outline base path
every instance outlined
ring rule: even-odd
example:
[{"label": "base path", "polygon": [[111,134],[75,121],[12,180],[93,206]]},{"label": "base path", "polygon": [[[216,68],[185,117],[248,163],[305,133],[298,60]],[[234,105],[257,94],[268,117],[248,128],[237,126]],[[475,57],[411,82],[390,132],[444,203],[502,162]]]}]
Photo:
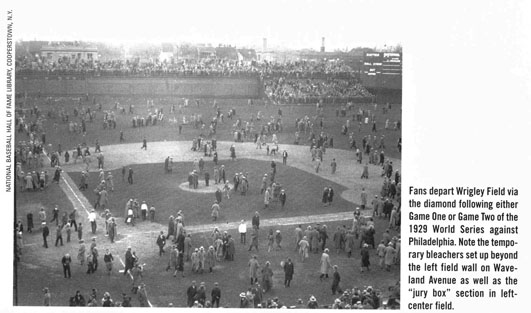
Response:
[{"label": "base path", "polygon": [[[355,161],[355,155],[353,151],[334,149],[327,149],[320,172],[316,174],[308,146],[288,145],[280,145],[280,151],[287,150],[289,155],[287,165],[319,176],[346,187],[341,196],[355,205],[358,201],[360,196],[361,188],[365,188],[369,197],[374,194],[379,194],[382,182],[380,166],[369,165],[369,179],[365,180],[360,179],[363,166]],[[137,143],[125,144],[101,147],[105,160],[105,170],[119,169],[124,165],[134,164],[163,163],[166,157],[171,156],[174,162],[190,162],[198,158],[203,157],[203,153],[191,151],[191,142],[158,142],[148,143],[148,150],[140,150],[141,144]],[[133,245],[140,250],[148,249],[154,250],[153,244],[158,233],[161,229],[166,229],[167,225],[156,223],[140,223],[133,227],[121,226],[118,231],[118,237],[112,247],[114,251],[125,251],[127,247]],[[68,198],[80,214],[80,219],[86,227],[90,227],[87,219],[88,213],[94,208],[86,198],[68,174],[68,172],[83,171],[86,165],[82,163],[70,164],[61,166],[64,171],[60,185]],[[237,158],[247,158],[270,162],[272,160],[282,162],[281,152],[276,156],[266,155],[265,149],[256,149],[256,144],[246,143],[218,142],[218,160],[230,160],[230,145],[235,144]],[[269,227],[284,225],[293,225],[348,220],[353,218],[353,211],[305,216],[278,218],[261,220],[260,226]],[[187,232],[194,233],[203,233],[210,232],[216,227],[221,231],[237,229],[240,221],[187,226]],[[98,227],[95,237],[101,237],[98,241],[101,248],[111,247],[105,237],[105,223],[103,218],[98,217],[97,221]],[[335,174],[330,173],[330,161],[335,158],[339,168]],[[400,160],[392,159],[394,169],[400,169]],[[123,218],[116,218],[118,225],[124,225]],[[369,216],[373,210],[366,210],[362,213]],[[91,171],[98,171],[93,164]],[[248,226],[251,221],[245,221]]]},{"label": "base path", "polygon": [[[272,160],[282,162],[282,151],[287,150],[288,156],[287,165],[319,176],[341,185],[347,188],[340,196],[352,203],[359,203],[361,190],[365,188],[370,201],[372,195],[379,194],[382,184],[381,174],[382,170],[380,166],[369,164],[369,179],[360,179],[363,168],[362,164],[356,163],[354,150],[327,149],[319,173],[315,173],[315,165],[311,160],[310,147],[299,145],[279,145],[279,151],[276,156],[267,155],[265,149],[257,149],[254,143],[217,142],[218,161],[230,160],[230,146],[235,145],[237,158],[253,159],[270,162]],[[203,152],[191,151],[191,142],[185,141],[166,141],[162,142],[147,142],[148,150],[140,150],[142,143],[123,144],[108,146],[102,146],[101,150],[104,155],[104,162],[105,170],[121,169],[124,165],[154,163],[164,163],[164,159],[169,156],[173,158],[173,162],[191,162],[195,159],[202,158],[209,161],[212,157],[204,157]],[[76,171],[80,172],[85,169],[85,164],[79,162],[75,164],[69,164],[63,165],[63,169],[68,172]],[[389,158],[392,163],[394,169],[401,169],[401,160]],[[330,164],[335,157],[337,164],[337,172],[331,175]],[[90,170],[96,172],[97,162],[92,162]]]},{"label": "base path", "polygon": [[[291,217],[286,218],[266,219],[260,221],[260,226],[269,227],[285,225],[292,225],[320,223],[353,219],[353,211],[345,212],[305,216]],[[221,231],[229,230],[238,228],[240,221],[236,222],[232,222],[216,224],[208,224],[187,226],[186,229],[188,233],[194,233],[211,232],[216,227]],[[372,210],[366,210],[361,214],[368,215],[372,214]],[[252,224],[250,220],[244,222],[248,225]]]}]

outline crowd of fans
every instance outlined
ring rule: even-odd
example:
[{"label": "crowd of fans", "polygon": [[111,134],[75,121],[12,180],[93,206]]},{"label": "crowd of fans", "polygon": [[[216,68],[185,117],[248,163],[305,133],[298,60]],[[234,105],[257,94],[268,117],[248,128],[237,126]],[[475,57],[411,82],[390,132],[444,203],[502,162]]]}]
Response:
[{"label": "crowd of fans", "polygon": [[[267,97],[275,103],[323,103],[330,99],[346,99],[373,96],[359,84],[349,67],[341,62],[299,62],[276,64],[266,62],[247,64],[241,62],[210,59],[199,61],[168,63],[153,62],[145,63],[123,61],[101,62],[61,62],[49,64],[40,59],[29,64],[24,59],[16,69],[22,72],[27,71],[67,73],[91,73],[95,75],[127,75],[150,76],[173,74],[178,75],[206,75],[211,76],[256,75],[262,77]],[[375,135],[362,139],[363,152],[370,156],[368,164],[381,165],[383,181],[380,198],[372,203],[375,215],[366,222],[358,218],[354,219],[352,231],[340,227],[330,238],[337,253],[341,250],[350,255],[354,246],[354,238],[360,237],[360,248],[369,258],[368,245],[372,246],[380,260],[380,268],[385,263],[387,271],[400,260],[392,257],[387,260],[386,255],[399,255],[400,242],[398,238],[383,238],[383,249],[376,249],[377,243],[374,239],[373,217],[388,218],[390,230],[400,229],[400,207],[394,208],[393,203],[395,197],[400,197],[400,173],[393,171],[392,163],[385,159],[383,152],[379,154],[370,147],[385,149],[383,134],[379,141]],[[43,153],[46,137],[41,123],[46,118],[68,125],[69,134],[86,134],[86,122],[93,122],[96,113],[103,116],[103,129],[115,129],[117,113],[126,114],[125,107],[116,102],[113,110],[104,111],[92,98],[94,109],[81,105],[74,107],[71,115],[63,108],[53,109],[46,116],[35,106],[16,120],[17,131],[28,136],[28,141],[22,141],[17,147],[16,156],[24,166],[30,168],[43,168]],[[240,307],[280,308],[284,307],[373,309],[398,306],[399,302],[391,302],[400,298],[398,285],[387,303],[382,303],[382,293],[369,287],[338,290],[338,298],[331,304],[321,304],[312,296],[307,303],[299,299],[296,305],[285,305],[278,298],[254,300],[256,293],[251,290],[240,294]],[[260,111],[251,114],[250,122],[241,119],[232,108],[226,116],[232,122],[235,115],[232,131],[236,142],[254,138],[258,150],[265,144],[269,156],[269,142],[273,143],[271,155],[279,150],[276,136],[282,132],[282,108],[278,112],[278,117],[262,117]],[[194,272],[198,271],[193,255],[198,251],[201,256],[203,247],[193,250],[190,236],[186,234],[179,211],[175,219],[171,215],[166,237],[162,231],[157,242],[162,257],[165,241],[173,237],[172,251],[176,249],[176,257],[169,255],[169,264],[177,264],[176,271],[184,271],[184,263],[189,261]],[[302,132],[309,133],[308,141],[312,147],[312,161],[322,162],[326,147],[333,147],[333,138],[322,131],[324,119],[305,117],[296,120],[297,130],[295,136],[297,145]],[[99,184],[95,191],[95,208],[101,207],[105,221],[106,233],[112,243],[116,234],[115,221],[107,208],[107,190],[112,191],[114,183],[110,171],[105,178],[103,158],[97,139],[94,154],[98,156]],[[122,301],[113,301],[110,294],[105,293],[102,300],[94,291],[85,299],[79,291],[70,300],[70,305],[79,305],[130,306],[131,298],[124,293]],[[127,203],[124,216],[126,224],[134,226],[135,218],[155,220],[155,208],[131,198]],[[163,109],[154,109],[153,100],[147,100],[148,114],[143,116],[136,113],[133,105],[129,104],[129,114],[133,115],[131,122],[134,128],[157,124],[163,120]],[[214,152],[214,162],[217,166],[216,138],[202,145],[202,136],[194,141],[192,150],[204,153],[205,158]],[[90,159],[89,147],[84,142],[71,154],[75,163],[80,155],[86,163],[88,174]],[[222,250],[223,260],[233,261],[235,255],[225,252],[234,250],[225,248],[225,234],[219,240],[223,245],[208,247],[207,252],[214,248],[217,257]],[[215,134],[218,120],[222,123],[224,115],[214,101],[215,117],[210,122],[209,138]],[[138,295],[141,306],[146,306],[147,294],[132,270],[133,285],[144,291]],[[200,114],[193,114],[189,121],[195,128],[206,127]],[[50,149],[52,165],[59,165],[62,149],[59,144],[55,153]],[[210,307],[207,301],[193,300],[192,307]],[[21,189],[36,190],[28,178],[28,184],[20,184]],[[87,189],[87,178],[82,175],[80,189]],[[371,115],[362,111],[356,120],[361,126],[361,119]],[[362,193],[362,211],[367,204],[367,195]],[[308,235],[310,249],[314,240],[320,240],[313,235]],[[94,218],[88,217],[95,235],[95,212]],[[129,167],[128,183],[133,184],[132,171]],[[130,268],[127,255],[124,276]],[[126,166],[122,170],[122,182],[125,182]],[[164,170],[171,173],[170,159]],[[376,119],[372,116],[373,129],[376,133]],[[65,151],[65,163],[69,162],[70,154]],[[45,290],[45,300],[51,297],[48,289]],[[226,234],[227,248],[232,236]],[[341,107],[342,117],[346,116],[346,108]],[[176,113],[174,103],[168,113]],[[263,202],[266,206],[270,198],[266,195]],[[350,126],[347,122],[344,136],[348,133]],[[358,151],[357,155],[360,164],[362,152]],[[120,130],[120,142],[124,141],[123,134]],[[322,250],[325,251],[325,238],[322,242]],[[235,152],[231,151],[231,158],[235,160]],[[84,102],[91,104],[87,95]],[[188,106],[188,100],[183,100],[184,106]],[[322,112],[322,107],[317,105],[318,112]],[[362,262],[362,268],[369,268]],[[187,124],[183,115],[183,125]],[[332,174],[336,173],[334,164]],[[17,178],[21,171],[17,169]],[[272,140],[266,139],[271,134]],[[145,138],[142,148],[146,146]]]},{"label": "crowd of fans", "polygon": [[137,76],[141,77],[164,76],[236,76],[267,77],[310,78],[321,78],[334,77],[348,79],[355,76],[353,69],[343,61],[333,60],[307,61],[296,61],[282,62],[229,60],[224,58],[209,57],[209,58],[162,61],[156,59],[112,60],[106,61],[75,59],[64,57],[52,62],[42,55],[19,57],[16,61],[16,73],[32,75],[41,73],[49,75],[78,75],[82,74],[90,76]]},{"label": "crowd of fans", "polygon": [[282,77],[278,78],[273,78],[264,82],[266,96],[272,101],[276,103],[290,103],[288,104],[303,103],[334,102],[333,101],[356,98],[370,97],[373,95],[366,89],[354,78],[346,79],[337,78],[319,79],[288,79]]}]

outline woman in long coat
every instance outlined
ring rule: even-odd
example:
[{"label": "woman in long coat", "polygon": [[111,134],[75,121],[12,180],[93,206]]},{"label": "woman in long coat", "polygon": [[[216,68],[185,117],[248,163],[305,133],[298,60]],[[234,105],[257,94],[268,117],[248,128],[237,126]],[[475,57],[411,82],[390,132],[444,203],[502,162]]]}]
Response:
[{"label": "woman in long coat", "polygon": [[228,235],[227,250],[227,259],[230,261],[234,261],[235,247],[235,242],[231,235]]},{"label": "woman in long coat", "polygon": [[332,201],[333,203],[334,192],[331,186],[330,188],[329,186],[328,191],[328,205],[331,205]]},{"label": "woman in long coat", "polygon": [[215,260],[216,260],[214,247],[212,246],[211,245],[206,253],[205,260],[205,268],[209,268],[209,272],[212,272],[213,268],[215,265]]},{"label": "woman in long coat", "polygon": [[178,258],[179,252],[176,247],[177,246],[173,245],[170,252],[170,256],[167,268],[166,269],[166,270],[173,269],[174,272],[173,275],[175,278],[177,274],[178,264]]},{"label": "woman in long coat", "polygon": [[198,262],[199,260],[198,271],[201,273],[203,273],[205,266],[206,253],[203,246],[201,246],[198,253]]},{"label": "woman in long coat", "polygon": [[258,263],[257,256],[255,255],[253,255],[248,264],[249,266],[250,279],[251,285],[256,281],[258,281],[258,270],[260,266],[259,261]]},{"label": "woman in long coat", "polygon": [[341,230],[339,226],[338,226],[336,231],[333,236],[334,246],[334,247],[336,250],[336,251],[338,255],[341,248]]},{"label": "woman in long coat", "polygon": [[191,258],[191,250],[192,246],[191,239],[191,235],[189,234],[185,237],[183,253],[184,253],[185,261],[189,261]]},{"label": "woman in long coat", "polygon": [[265,192],[264,197],[264,207],[267,209],[269,205],[271,197],[271,189],[272,188],[268,187]]},{"label": "woman in long coat", "polygon": [[390,241],[385,249],[385,253],[384,260],[386,266],[386,270],[389,271],[390,271],[390,266],[394,264],[394,262],[396,251],[393,247],[393,243],[391,242]]},{"label": "woman in long coat", "polygon": [[301,262],[304,262],[305,259],[308,258],[309,255],[308,254],[309,244],[305,235],[299,243],[299,254],[301,258]]},{"label": "woman in long coat", "polygon": [[352,231],[348,231],[345,238],[345,251],[350,259],[351,255],[354,245],[354,235]]},{"label": "woman in long coat", "polygon": [[327,206],[328,201],[329,193],[328,195],[329,189],[326,187],[325,186],[322,197],[322,201],[323,205]]},{"label": "woman in long coat", "polygon": [[217,261],[221,261],[223,257],[223,242],[221,238],[219,238],[215,240],[214,243],[216,253],[216,257]]},{"label": "woman in long coat", "polygon": [[[167,233],[168,235],[168,240],[170,236],[174,235],[175,231],[175,227],[174,218],[172,214],[169,218],[168,229]],[[174,236],[173,240],[175,241],[176,239]]]},{"label": "woman in long coat", "polygon": [[79,247],[77,259],[80,261],[81,266],[83,266],[85,262],[86,258],[86,247],[83,240],[80,240],[80,247]]},{"label": "woman in long coat", "polygon": [[267,261],[264,268],[262,270],[262,279],[263,283],[262,284],[264,288],[264,291],[267,292],[272,289],[273,285],[273,272],[270,266],[270,262],[268,261]]},{"label": "woman in long coat", "polygon": [[328,254],[329,250],[327,249],[325,249],[321,257],[320,264],[320,278],[322,281],[323,277],[329,278],[328,277],[328,272],[332,265],[330,261],[330,258]]},{"label": "woman in long coat", "polygon": [[214,222],[215,221],[218,219],[219,215],[220,207],[216,200],[216,202],[212,205],[211,210],[211,216]]},{"label": "woman in long coat", "polygon": [[317,228],[313,228],[310,232],[311,244],[310,242],[311,249],[315,252],[313,253],[318,253],[319,247],[319,230],[318,232]]},{"label": "woman in long coat", "polygon": [[283,267],[285,275],[285,279],[284,283],[285,287],[290,287],[290,283],[293,278],[294,272],[294,265],[291,260],[291,258],[288,258]]},{"label": "woman in long coat", "polygon": [[363,244],[361,251],[361,269],[362,273],[366,267],[368,271],[369,269],[370,263],[369,256],[370,258],[369,253],[368,246],[367,244]]},{"label": "woman in long coat", "polygon": [[192,268],[192,272],[198,272],[200,264],[199,255],[199,250],[197,247],[191,255]]},{"label": "woman in long coat", "polygon": [[234,162],[235,157],[236,159],[236,154],[234,145],[233,144],[230,148],[230,152],[231,158]]},{"label": "woman in long coat", "polygon": [[222,192],[220,188],[217,188],[216,192],[215,193],[215,197],[217,202],[220,203],[221,203],[222,199]]}]

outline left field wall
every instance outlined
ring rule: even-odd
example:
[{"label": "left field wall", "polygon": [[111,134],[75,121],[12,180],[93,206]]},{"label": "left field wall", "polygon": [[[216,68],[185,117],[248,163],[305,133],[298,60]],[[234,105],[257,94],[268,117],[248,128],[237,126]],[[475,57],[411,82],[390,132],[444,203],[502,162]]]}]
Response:
[{"label": "left field wall", "polygon": [[258,78],[207,77],[153,78],[111,78],[99,77],[82,79],[68,78],[70,79],[59,78],[49,79],[45,77],[40,78],[16,77],[16,92],[31,95],[54,95],[69,96],[90,94],[95,95],[129,96],[133,95],[154,96],[164,96],[210,98],[257,98],[261,97],[261,84]]}]

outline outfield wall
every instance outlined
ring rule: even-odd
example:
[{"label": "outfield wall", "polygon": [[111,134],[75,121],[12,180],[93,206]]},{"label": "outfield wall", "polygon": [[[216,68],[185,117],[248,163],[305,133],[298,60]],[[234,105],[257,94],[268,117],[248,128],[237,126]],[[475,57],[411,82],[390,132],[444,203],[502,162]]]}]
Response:
[{"label": "outfield wall", "polygon": [[263,93],[259,78],[213,77],[142,78],[120,78],[98,77],[79,79],[72,77],[65,79],[60,78],[50,79],[44,77],[40,78],[16,77],[16,93],[22,93],[27,92],[28,95],[83,95],[87,94],[98,95],[129,96],[133,95],[150,96],[168,96],[198,98],[260,98]]}]

